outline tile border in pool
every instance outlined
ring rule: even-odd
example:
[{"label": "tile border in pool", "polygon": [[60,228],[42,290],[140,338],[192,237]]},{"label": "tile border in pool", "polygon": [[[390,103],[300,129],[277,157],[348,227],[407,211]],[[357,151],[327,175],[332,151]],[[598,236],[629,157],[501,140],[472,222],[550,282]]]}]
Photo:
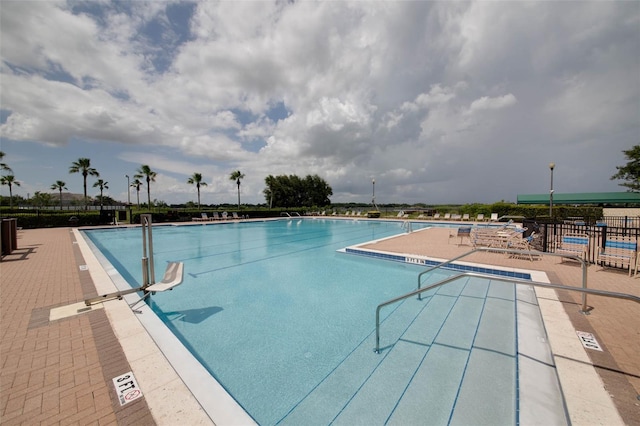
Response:
[{"label": "tile border in pool", "polygon": [[[381,251],[348,247],[344,249],[344,253],[351,254],[360,255],[399,262],[424,265],[428,267],[438,265],[446,260],[438,260],[422,256],[405,254],[398,254]],[[528,280],[532,280],[532,273],[513,269],[510,270],[489,268],[478,264],[459,262],[457,263],[451,263],[442,269],[454,270],[462,272],[472,272]]]}]

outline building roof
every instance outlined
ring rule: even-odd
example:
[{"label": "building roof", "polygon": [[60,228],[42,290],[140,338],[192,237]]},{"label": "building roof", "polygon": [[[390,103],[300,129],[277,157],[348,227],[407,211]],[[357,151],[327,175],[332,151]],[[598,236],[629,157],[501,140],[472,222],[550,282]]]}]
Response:
[{"label": "building roof", "polygon": [[[598,205],[603,204],[640,204],[640,193],[634,192],[598,192],[594,193],[553,193],[553,204],[594,204]],[[517,197],[517,204],[549,204],[549,193],[544,194],[519,194]]]}]

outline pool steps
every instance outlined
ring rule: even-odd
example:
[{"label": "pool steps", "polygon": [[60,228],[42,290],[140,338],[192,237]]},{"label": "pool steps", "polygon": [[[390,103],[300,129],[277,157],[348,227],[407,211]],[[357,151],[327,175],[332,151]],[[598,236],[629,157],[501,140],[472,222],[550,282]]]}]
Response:
[{"label": "pool steps", "polygon": [[[375,333],[370,334],[350,355],[277,424],[284,425],[309,424],[414,424],[422,422],[434,424],[524,424],[543,421],[548,424],[567,424],[566,416],[556,374],[535,297],[530,287],[513,285],[494,281],[489,284],[473,278],[468,278],[427,294],[422,300],[411,298],[384,313],[382,349],[380,354],[374,353]],[[528,405],[519,405],[517,388],[521,394],[536,395],[526,399]],[[502,339],[503,336],[514,336],[517,331],[519,347],[512,338]],[[432,298],[444,303],[430,303]]]}]

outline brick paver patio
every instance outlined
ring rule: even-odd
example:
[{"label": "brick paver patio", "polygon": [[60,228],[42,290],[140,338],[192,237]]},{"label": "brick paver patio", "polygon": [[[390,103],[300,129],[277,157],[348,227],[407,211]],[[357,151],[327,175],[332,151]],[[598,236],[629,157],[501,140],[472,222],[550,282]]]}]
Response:
[{"label": "brick paver patio", "polygon": [[0,266],[1,287],[0,346],[0,423],[4,425],[30,424],[155,424],[143,397],[120,408],[110,379],[131,370],[103,310],[97,310],[73,317],[50,322],[49,313],[51,308],[81,301],[85,298],[96,294],[87,272],[79,270],[79,265],[83,264],[82,257],[73,241],[73,235],[68,228],[22,230],[18,234],[18,250],[4,257]]}]

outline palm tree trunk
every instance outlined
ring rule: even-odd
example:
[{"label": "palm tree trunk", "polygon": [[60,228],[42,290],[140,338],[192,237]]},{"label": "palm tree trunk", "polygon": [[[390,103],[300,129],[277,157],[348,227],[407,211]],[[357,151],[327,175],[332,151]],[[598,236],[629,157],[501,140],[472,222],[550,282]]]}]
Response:
[{"label": "palm tree trunk", "polygon": [[238,212],[240,209],[240,182],[239,178],[237,182],[238,192]]},{"label": "palm tree trunk", "polygon": [[83,184],[84,190],[84,198],[85,210],[88,210],[87,191],[87,185],[86,180],[87,176],[85,174],[84,176],[84,180]]},{"label": "palm tree trunk", "polygon": [[149,210],[151,209],[150,192],[150,178],[147,177],[147,184],[148,202],[148,206]]},{"label": "palm tree trunk", "polygon": [[62,210],[62,189],[61,187],[59,191],[60,193],[60,210]]}]

